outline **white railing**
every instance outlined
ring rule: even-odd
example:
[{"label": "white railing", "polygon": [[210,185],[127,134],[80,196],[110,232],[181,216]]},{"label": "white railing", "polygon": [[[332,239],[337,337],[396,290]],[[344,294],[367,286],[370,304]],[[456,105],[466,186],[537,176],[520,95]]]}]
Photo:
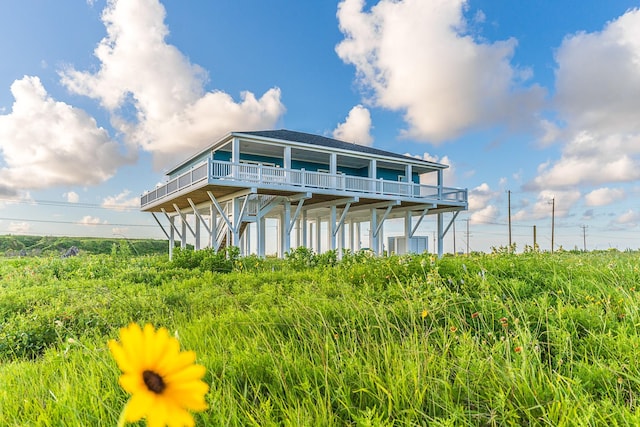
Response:
[{"label": "white railing", "polygon": [[355,176],[293,169],[287,169],[261,165],[228,162],[212,160],[207,160],[159,187],[142,195],[141,200],[142,207],[154,201],[208,179],[209,184],[218,181],[231,181],[241,183],[283,186],[293,186],[302,188],[338,190],[346,192],[408,197],[418,199],[425,199],[445,201],[460,203],[467,203],[467,189],[443,187]]}]

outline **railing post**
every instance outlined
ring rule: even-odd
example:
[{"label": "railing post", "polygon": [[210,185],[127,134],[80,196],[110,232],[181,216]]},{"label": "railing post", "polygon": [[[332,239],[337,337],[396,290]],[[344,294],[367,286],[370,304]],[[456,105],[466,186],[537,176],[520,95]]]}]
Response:
[{"label": "railing post", "polygon": [[306,179],[305,168],[301,168],[300,174],[301,180],[301,186],[304,187],[306,186]]}]

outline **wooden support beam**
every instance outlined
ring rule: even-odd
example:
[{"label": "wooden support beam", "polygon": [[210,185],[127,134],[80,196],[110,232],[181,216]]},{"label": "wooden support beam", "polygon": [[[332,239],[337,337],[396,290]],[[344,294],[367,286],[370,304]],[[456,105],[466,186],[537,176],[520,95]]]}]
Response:
[{"label": "wooden support beam", "polygon": [[444,238],[449,229],[452,225],[457,217],[460,211],[456,211],[453,216],[449,223],[442,233],[440,237],[443,238]]},{"label": "wooden support beam", "polygon": [[291,231],[301,211],[302,206],[304,202],[306,199],[305,198],[301,198],[298,202],[295,212],[291,219],[289,224],[288,225],[288,233],[291,233]]},{"label": "wooden support beam", "polygon": [[227,226],[230,230],[234,228],[233,227],[226,214],[224,210],[216,198],[211,191],[207,191],[207,193],[212,201],[214,205],[220,214],[221,217],[225,222]]},{"label": "wooden support beam", "polygon": [[194,203],[191,198],[187,198],[188,203],[190,204],[195,214],[199,219],[202,223],[202,224],[205,228],[209,234],[211,234],[211,230],[206,222],[197,209]]},{"label": "wooden support beam", "polygon": [[417,221],[415,225],[412,229],[409,236],[410,238],[413,237],[419,226],[426,215],[430,208],[431,207],[425,207]]},{"label": "wooden support beam", "polygon": [[374,233],[375,236],[379,236],[378,235],[382,227],[385,220],[386,220],[392,209],[395,205],[394,203],[390,203],[382,217],[378,223]]},{"label": "wooden support beam", "polygon": [[329,201],[312,204],[307,206],[310,209],[325,208],[327,207],[344,205],[348,203],[358,203],[359,199],[358,195],[353,197],[348,197]]},{"label": "wooden support beam", "polygon": [[174,203],[173,205],[174,209],[176,212],[180,217],[184,225],[186,225],[186,226],[194,237],[196,237],[196,234],[190,225],[187,221],[185,217],[178,206]]},{"label": "wooden support beam", "polygon": [[334,230],[334,235],[336,234],[341,227],[343,227],[345,219],[351,205],[351,202],[348,202],[345,206],[342,213],[340,218],[338,221]]},{"label": "wooden support beam", "polygon": [[167,239],[171,239],[169,235],[163,226],[160,222],[158,218],[156,217],[155,212],[151,212],[153,217],[156,222],[160,227],[162,231],[167,238]]},{"label": "wooden support beam", "polygon": [[180,239],[182,239],[182,236],[180,232],[175,225],[173,221],[164,208],[161,208],[161,210],[167,219],[169,220],[171,227],[177,234]]}]

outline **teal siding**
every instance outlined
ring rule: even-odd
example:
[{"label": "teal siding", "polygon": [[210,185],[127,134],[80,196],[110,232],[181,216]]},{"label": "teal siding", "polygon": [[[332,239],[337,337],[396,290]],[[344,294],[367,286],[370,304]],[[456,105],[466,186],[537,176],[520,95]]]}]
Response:
[{"label": "teal siding", "polygon": [[329,164],[323,163],[317,163],[293,160],[291,165],[292,169],[300,170],[304,169],[307,171],[311,171],[315,172],[319,169],[329,170],[330,168]]},{"label": "teal siding", "polygon": [[381,178],[385,180],[396,181],[398,181],[398,177],[402,175],[403,177],[405,173],[404,171],[394,170],[382,168],[378,168],[377,170],[377,174],[376,178],[379,179]]},{"label": "teal siding", "polygon": [[169,180],[173,179],[182,174],[188,171],[200,163],[205,160],[210,156],[210,152],[204,152],[199,155],[190,161],[190,162],[183,165],[178,169],[176,169],[173,173],[169,175]]},{"label": "teal siding", "polygon": [[231,152],[225,151],[217,151],[215,152],[214,153],[214,160],[223,161],[231,161]]},{"label": "teal siding", "polygon": [[359,169],[354,168],[342,167],[338,166],[337,169],[338,171],[350,176],[367,177],[368,175],[368,167],[362,168],[357,168]]},{"label": "teal siding", "polygon": [[255,155],[240,153],[240,160],[252,161],[262,163],[271,163],[276,165],[280,167],[284,167],[284,159],[277,157],[265,156]]}]

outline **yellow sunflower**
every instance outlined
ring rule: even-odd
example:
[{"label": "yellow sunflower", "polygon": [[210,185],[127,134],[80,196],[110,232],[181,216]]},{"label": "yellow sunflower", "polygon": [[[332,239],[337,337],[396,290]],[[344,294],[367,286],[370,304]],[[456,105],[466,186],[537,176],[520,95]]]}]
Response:
[{"label": "yellow sunflower", "polygon": [[160,328],[156,331],[152,325],[146,324],[142,330],[139,325],[133,323],[120,330],[120,342],[109,340],[108,345],[113,356],[123,373],[119,378],[119,382],[123,389],[132,395],[124,410],[119,425],[125,422],[134,422],[146,417],[147,425],[151,427],[178,426],[194,426],[193,416],[188,411],[201,411],[207,408],[204,398],[209,386],[201,380],[205,373],[205,367],[194,364],[196,355],[193,351],[180,351],[179,344],[176,338],[170,336],[166,328]]}]

